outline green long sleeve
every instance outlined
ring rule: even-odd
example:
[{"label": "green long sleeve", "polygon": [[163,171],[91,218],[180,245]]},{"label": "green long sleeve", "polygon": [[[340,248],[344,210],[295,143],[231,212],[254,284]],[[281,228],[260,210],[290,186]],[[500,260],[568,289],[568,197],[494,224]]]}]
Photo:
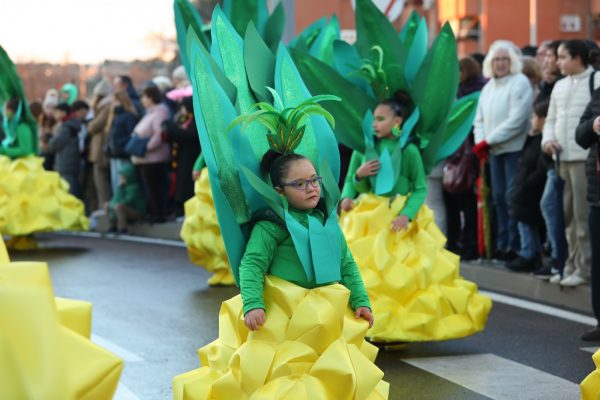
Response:
[{"label": "green long sleeve", "polygon": [[400,179],[402,184],[402,180],[407,180],[406,184],[408,188],[407,192],[410,192],[406,203],[400,214],[406,216],[412,221],[424,202],[427,194],[427,180],[423,163],[419,150],[415,144],[410,144],[402,151],[402,170]]},{"label": "green long sleeve", "polygon": [[363,159],[363,155],[357,151],[353,151],[348,168],[343,187],[341,195],[341,198],[355,198],[358,194],[355,188],[355,181],[356,183],[355,175],[357,170],[360,166]]},{"label": "green long sleeve", "polygon": [[[308,289],[318,287],[315,281],[307,278],[291,237],[289,233],[285,227],[274,222],[265,220],[259,222],[254,226],[239,268],[241,293],[244,313],[257,308],[265,308],[263,298],[264,276],[268,273]],[[356,264],[342,235],[340,268],[341,278],[340,283],[350,290],[350,304],[353,309],[363,306],[370,307],[370,303]],[[308,218],[307,212],[290,211],[298,221],[306,226]],[[319,211],[311,210],[314,216],[322,217]]]},{"label": "green long sleeve", "polygon": [[26,156],[28,155],[35,154],[35,148],[34,137],[33,133],[28,125],[24,123],[20,123],[17,127],[16,132],[16,138],[12,146],[6,147],[0,146],[0,154],[7,156],[13,159]]},{"label": "green long sleeve", "polygon": [[205,166],[206,165],[204,157],[202,153],[200,153],[194,164],[193,169],[193,171],[201,171]]}]

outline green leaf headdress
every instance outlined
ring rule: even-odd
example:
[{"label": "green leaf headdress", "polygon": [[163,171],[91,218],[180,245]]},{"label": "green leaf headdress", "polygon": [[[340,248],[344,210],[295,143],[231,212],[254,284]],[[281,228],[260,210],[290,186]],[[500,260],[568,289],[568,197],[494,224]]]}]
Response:
[{"label": "green leaf headdress", "polygon": [[253,122],[257,122],[265,126],[268,130],[267,138],[270,148],[275,151],[284,155],[293,153],[300,143],[304,134],[306,119],[311,115],[318,115],[324,117],[334,129],[335,123],[332,115],[317,103],[321,101],[339,101],[340,97],[329,95],[321,95],[312,97],[304,101],[295,107],[284,108],[283,103],[278,93],[271,88],[268,88],[274,99],[275,106],[265,102],[258,103],[251,108],[257,110],[235,118],[230,125],[230,127],[241,123],[243,127]]}]

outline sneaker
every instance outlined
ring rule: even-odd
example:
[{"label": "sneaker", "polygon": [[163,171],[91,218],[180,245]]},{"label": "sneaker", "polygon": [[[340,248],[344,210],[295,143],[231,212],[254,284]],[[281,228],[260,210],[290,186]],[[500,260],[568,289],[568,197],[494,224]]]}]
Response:
[{"label": "sneaker", "polygon": [[540,268],[541,266],[541,262],[539,258],[528,259],[520,256],[506,263],[505,266],[508,269],[515,272],[531,272]]},{"label": "sneaker", "polygon": [[581,340],[584,341],[600,341],[600,327],[596,327],[596,328],[585,333],[581,336]]},{"label": "sneaker", "polygon": [[537,278],[543,280],[550,280],[556,273],[552,267],[548,266],[541,266],[541,267],[533,271],[532,275]]},{"label": "sneaker", "polygon": [[573,287],[585,284],[589,283],[588,282],[587,280],[577,275],[571,275],[566,277],[560,281],[560,285],[564,286]]},{"label": "sneaker", "polygon": [[561,274],[560,273],[556,273],[558,274],[554,274],[549,280],[549,283],[558,284],[561,282],[562,278]]}]

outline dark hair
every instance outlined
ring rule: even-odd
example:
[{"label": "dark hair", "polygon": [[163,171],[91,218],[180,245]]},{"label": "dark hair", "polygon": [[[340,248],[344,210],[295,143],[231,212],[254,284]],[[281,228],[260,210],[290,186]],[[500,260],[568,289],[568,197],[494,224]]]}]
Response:
[{"label": "dark hair", "polygon": [[545,118],[547,116],[549,105],[549,100],[542,100],[535,103],[534,102],[533,109],[533,113],[537,116],[541,118]]},{"label": "dark hair", "polygon": [[129,86],[133,85],[133,83],[131,77],[127,75],[118,75],[118,77],[121,82],[122,83],[127,86]]},{"label": "dark hair", "polygon": [[32,115],[35,119],[38,119],[43,112],[42,102],[38,101],[34,101],[29,104],[29,108]]},{"label": "dark hair", "polygon": [[535,57],[537,52],[537,47],[535,46],[527,45],[523,47],[522,46],[521,51],[522,55],[527,56]]},{"label": "dark hair", "polygon": [[551,50],[556,58],[558,58],[558,49],[563,42],[560,40],[555,40],[551,42],[550,42],[547,47],[547,50]]},{"label": "dark hair", "polygon": [[55,110],[57,110],[65,112],[67,114],[69,114],[71,112],[71,108],[67,103],[61,102],[55,108]]},{"label": "dark hair", "polygon": [[14,97],[6,101],[6,107],[14,112],[16,112],[19,106],[21,99],[17,97]]},{"label": "dark hair", "polygon": [[404,123],[409,116],[412,111],[413,105],[410,96],[407,92],[400,90],[395,92],[393,97],[385,100],[379,103],[390,107],[396,116],[402,117]]},{"label": "dark hair", "polygon": [[141,94],[149,98],[154,104],[158,104],[161,102],[162,98],[160,91],[157,86],[149,86],[145,88],[144,88]]},{"label": "dark hair", "polygon": [[590,54],[591,50],[589,45],[583,40],[574,39],[566,41],[561,44],[568,52],[571,57],[575,58],[579,57],[583,65],[586,67],[590,64]]},{"label": "dark hair", "polygon": [[474,52],[476,53],[471,53],[470,56],[478,62],[480,66],[480,69],[483,65],[483,62],[485,58],[485,56],[484,54],[479,52]]},{"label": "dark hair", "polygon": [[263,156],[260,165],[261,172],[269,175],[273,187],[282,186],[283,182],[283,178],[287,175],[290,163],[297,160],[307,159],[306,157],[295,153],[291,153],[284,155],[276,151],[269,149]]},{"label": "dark hair", "polygon": [[464,82],[467,82],[476,79],[481,76],[481,65],[474,58],[470,56],[466,56],[459,60],[459,70],[464,73]]},{"label": "dark hair", "polygon": [[89,110],[90,108],[89,104],[86,102],[82,100],[76,100],[71,106],[71,111],[74,112],[78,111],[82,109]]}]

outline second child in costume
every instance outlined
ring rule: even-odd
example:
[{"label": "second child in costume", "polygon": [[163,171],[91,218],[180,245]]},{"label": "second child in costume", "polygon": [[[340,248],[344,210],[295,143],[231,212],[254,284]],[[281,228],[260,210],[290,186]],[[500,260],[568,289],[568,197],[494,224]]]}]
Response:
[{"label": "second child in costume", "polygon": [[133,165],[125,162],[119,171],[120,183],[108,206],[112,228],[110,230],[115,230],[120,233],[128,233],[129,223],[142,220],[146,212],[146,202],[139,179],[137,171]]},{"label": "second child in costume", "polygon": [[[340,221],[345,236],[358,264],[373,306],[373,312],[377,317],[374,325],[367,334],[371,340],[381,342],[446,340],[466,336],[483,330],[491,304],[490,299],[477,293],[477,286],[459,276],[459,257],[444,249],[446,239],[433,220],[433,212],[423,204],[427,191],[426,176],[418,146],[410,140],[411,104],[407,94],[399,92],[393,98],[380,102],[374,111],[372,127],[376,138],[366,137],[365,155],[355,152],[346,180],[342,203],[343,212]],[[354,203],[350,198],[357,192],[362,194]]]}]

